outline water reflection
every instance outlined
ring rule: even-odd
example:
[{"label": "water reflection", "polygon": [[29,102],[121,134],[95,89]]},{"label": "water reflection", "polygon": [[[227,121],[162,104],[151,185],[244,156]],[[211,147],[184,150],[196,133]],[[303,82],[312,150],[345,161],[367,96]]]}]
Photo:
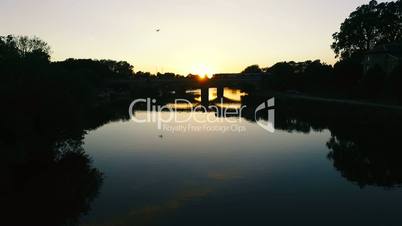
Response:
[{"label": "water reflection", "polygon": [[[247,93],[239,89],[235,89],[227,87],[222,87],[218,88],[209,88],[208,91],[208,101],[211,102],[220,102],[223,98],[223,102],[240,103],[242,98],[243,97],[247,95]],[[191,93],[195,95],[195,96],[194,100],[198,102],[203,102],[202,97],[202,91],[201,89],[198,89],[194,90],[189,90],[188,93]]]},{"label": "water reflection", "polygon": [[[326,144],[329,150],[328,158],[343,177],[349,181],[357,184],[362,188],[366,186],[397,187],[402,184],[402,154],[399,150],[400,146],[401,133],[400,132],[401,118],[386,122],[385,120],[390,118],[387,113],[372,111],[367,111],[366,115],[375,114],[381,114],[378,116],[372,115],[370,121],[365,117],[346,117],[340,113],[343,109],[333,109],[332,113],[321,114],[323,112],[312,114],[309,112],[314,111],[318,112],[319,109],[310,108],[307,113],[306,110],[294,110],[289,114],[291,109],[281,110],[278,113],[277,127],[288,132],[298,132],[309,133],[312,131],[322,131],[326,129],[331,132],[331,136]],[[349,111],[350,116],[353,116],[353,111]]]},{"label": "water reflection", "polygon": [[[361,187],[372,185],[384,187],[393,187],[402,185],[402,153],[398,152],[400,146],[399,141],[402,138],[399,129],[402,124],[402,117],[393,118],[391,122],[384,122],[388,117],[387,112],[373,110],[361,109],[357,107],[344,110],[343,106],[329,106],[318,104],[309,104],[286,100],[277,99],[276,118],[276,129],[290,133],[300,133],[309,134],[313,132],[321,132],[328,130],[332,133],[326,144],[329,150],[327,157],[333,164],[336,170],[340,171],[341,175],[351,182],[355,183]],[[246,104],[248,108],[243,111],[242,117],[251,122],[255,122],[254,110],[263,100],[255,97],[237,89],[225,88],[224,97],[217,106],[223,109],[239,109]],[[215,90],[210,93],[210,103],[214,104],[217,97]],[[267,114],[263,112],[257,116],[257,120],[267,120]],[[375,114],[368,118],[363,115]],[[200,90],[194,92],[198,94]],[[221,117],[217,113],[216,117]]]},{"label": "water reflection", "polygon": [[[391,127],[386,128],[376,127],[343,127],[339,127],[333,128],[333,134],[331,138],[327,143],[328,148],[332,151],[328,154],[328,159],[332,161],[335,168],[347,179],[352,182],[357,184],[361,187],[372,185],[391,188],[402,184],[402,154],[400,151],[400,133],[399,128]],[[381,134],[377,133],[381,130]]]},{"label": "water reflection", "polygon": [[[399,141],[402,137],[400,131],[400,127],[402,124],[402,117],[395,117],[395,113],[391,113],[380,110],[357,109],[355,108],[345,109],[344,105],[338,107],[322,105],[309,105],[305,106],[304,103],[291,103],[287,102],[282,104],[279,101],[279,107],[277,111],[276,129],[283,130],[289,132],[299,132],[307,134],[327,130],[331,131],[331,136],[326,144],[329,150],[327,157],[341,174],[347,180],[358,185],[362,188],[367,186],[398,187],[402,184],[402,153],[398,151],[400,147]],[[400,112],[396,114],[400,116]]]},{"label": "water reflection", "polygon": [[58,144],[59,148],[57,152],[45,154],[41,152],[41,157],[46,157],[46,160],[33,158],[21,161],[5,163],[2,167],[2,173],[7,177],[2,177],[1,199],[3,207],[2,224],[7,225],[74,225],[78,224],[81,217],[89,212],[91,203],[97,195],[103,180],[103,176],[101,172],[92,166],[90,158],[78,144],[72,141],[67,141],[62,144]]},{"label": "water reflection", "polygon": [[[226,109],[231,110],[235,109],[239,109],[243,106],[241,102],[243,97],[244,97],[248,94],[238,89],[233,89],[225,87],[226,88],[209,88],[203,89],[187,90],[185,96],[174,96],[181,101],[174,101],[174,103],[169,102],[171,99],[159,99],[161,105],[164,104],[169,108],[179,111],[189,111],[195,109],[203,109],[210,110],[209,106],[210,107],[215,107],[221,112]],[[206,92],[208,95],[204,94],[204,100],[202,92]],[[204,105],[205,108],[196,108]]]},{"label": "water reflection", "polygon": [[[401,223],[398,212],[402,198],[398,189],[401,184],[401,156],[396,150],[400,136],[396,128],[401,124],[397,117],[390,123],[383,123],[379,112],[335,106],[294,101],[277,98],[276,111],[276,134],[268,134],[255,124],[254,110],[263,100],[249,93],[239,97],[239,104],[250,106],[237,122],[247,128],[247,133],[218,133],[203,131],[194,131],[182,133],[169,133],[158,131],[153,124],[112,123],[90,134],[86,139],[86,148],[110,178],[104,188],[106,198],[101,198],[95,205],[94,213],[83,222],[88,225],[112,225],[118,223],[122,225],[186,225],[193,219],[200,219],[195,225],[208,225],[212,222],[223,225],[259,224],[264,221],[273,224],[293,225],[299,223],[323,222],[335,215],[332,225],[338,225],[346,220],[372,225],[384,223],[396,224]],[[366,202],[384,205],[393,204],[383,212],[374,211]],[[345,205],[362,211],[350,216]],[[221,117],[220,114],[198,113],[201,117]],[[178,117],[187,117],[185,105]],[[266,120],[267,115],[263,111],[257,120]],[[141,108],[135,112],[141,118],[145,113]],[[269,220],[261,212],[270,213]],[[200,103],[190,98],[194,106]],[[319,215],[310,216],[311,210]],[[382,131],[380,135],[372,131]],[[284,219],[284,215],[294,217]],[[224,121],[216,125],[225,125]],[[163,138],[158,137],[162,132]]]},{"label": "water reflection", "polygon": [[[21,121],[10,126],[6,116],[2,115],[1,125],[9,130],[2,130],[0,138],[0,146],[2,156],[0,160],[0,198],[2,206],[2,214],[1,225],[45,225],[53,226],[60,225],[79,225],[82,217],[88,214],[91,209],[91,204],[98,194],[105,178],[102,172],[93,166],[92,159],[83,148],[83,139],[87,130],[92,130],[112,121],[126,119],[127,115],[119,113],[121,108],[111,105],[104,105],[100,107],[81,109],[63,108],[63,111],[58,111],[57,106],[52,109],[45,108],[41,109],[28,109],[31,114],[21,115]],[[24,110],[16,111],[14,116],[24,114]],[[27,115],[36,115],[36,117],[31,117]]]},{"label": "water reflection", "polygon": [[[184,133],[162,134],[152,125],[136,124],[128,120],[127,108],[131,99],[117,104],[103,104],[76,114],[68,109],[57,116],[65,119],[60,125],[45,115],[22,124],[11,131],[2,130],[0,145],[3,151],[0,165],[2,178],[0,189],[0,198],[6,209],[2,223],[6,225],[159,225],[187,225],[193,219],[200,219],[199,225],[208,225],[213,218],[219,224],[240,225],[267,222],[265,212],[272,213],[268,222],[275,224],[282,223],[291,225],[309,217],[309,211],[316,211],[325,220],[336,214],[340,221],[333,220],[335,225],[341,223],[344,206],[353,205],[364,213],[371,212],[370,206],[358,202],[366,199],[379,204],[384,197],[396,201],[392,207],[386,208],[387,202],[383,201],[386,211],[380,219],[389,219],[391,223],[400,223],[398,215],[393,213],[402,207],[398,202],[402,197],[398,194],[375,189],[377,196],[372,198],[373,190],[378,187],[396,191],[402,183],[402,155],[399,151],[401,117],[388,117],[387,113],[319,104],[276,98],[276,134],[268,134],[256,125],[254,110],[264,100],[254,93],[225,88],[223,92],[223,103],[216,101],[222,94],[218,89],[208,89],[208,102],[223,109],[238,109],[243,105],[249,106],[236,122],[247,128],[247,133],[233,133],[229,134],[193,131]],[[202,102],[201,89],[184,92],[171,92],[158,98],[159,104],[167,104],[180,110],[179,117],[186,117],[189,110]],[[355,219],[366,219],[365,224],[383,223],[378,221],[370,221],[376,214],[356,214]],[[188,99],[191,104],[175,104],[171,101],[177,98]],[[198,112],[200,117],[221,117],[220,114]],[[145,113],[141,107],[134,112],[140,119]],[[256,120],[266,120],[268,115],[262,112]],[[283,215],[296,217],[283,220]],[[366,193],[354,189],[365,188]],[[221,126],[227,122],[217,122]],[[391,119],[384,123],[383,118]]]}]

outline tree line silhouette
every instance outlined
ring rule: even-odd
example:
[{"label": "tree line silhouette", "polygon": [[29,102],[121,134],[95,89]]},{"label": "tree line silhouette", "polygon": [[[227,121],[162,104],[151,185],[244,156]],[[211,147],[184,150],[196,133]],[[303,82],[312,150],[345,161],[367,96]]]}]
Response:
[{"label": "tree line silhouette", "polygon": [[[246,68],[241,74],[246,75],[262,74],[264,88],[269,90],[290,91],[326,97],[365,99],[402,104],[402,75],[402,52],[402,0],[392,2],[378,3],[373,0],[368,4],[358,7],[342,24],[339,31],[333,35],[334,41],[331,46],[339,60],[334,66],[323,63],[319,60],[300,62],[280,62],[270,67],[261,68],[257,65],[252,65]],[[17,97],[12,92],[18,92],[20,96],[26,92],[28,97],[33,98],[32,92],[33,86],[48,98],[68,98],[70,102],[81,103],[95,99],[105,88],[106,81],[135,79],[148,81],[161,80],[188,79],[192,81],[197,81],[197,76],[191,74],[185,77],[172,73],[159,73],[155,74],[139,71],[134,73],[134,67],[126,61],[82,59],[69,59],[57,62],[50,62],[50,56],[51,50],[47,43],[36,37],[16,36],[0,36],[0,70],[2,83],[1,88],[2,95],[11,98]],[[363,62],[368,53],[386,44],[394,44],[392,48],[399,48],[399,62],[389,73],[380,65],[374,65],[365,71]],[[150,92],[144,87],[138,86],[136,92]]]}]

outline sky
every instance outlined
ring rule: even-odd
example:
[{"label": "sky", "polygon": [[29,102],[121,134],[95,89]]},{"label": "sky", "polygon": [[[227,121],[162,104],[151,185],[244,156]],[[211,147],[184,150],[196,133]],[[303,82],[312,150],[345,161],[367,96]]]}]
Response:
[{"label": "sky", "polygon": [[10,34],[36,36],[48,42],[52,49],[52,60],[63,60],[67,58],[86,58],[124,60],[134,65],[135,71],[166,72],[173,72],[185,75],[202,71],[208,73],[224,73],[239,72],[248,65],[257,64],[263,67],[270,66],[277,62],[294,60],[299,61],[319,59],[330,64],[336,63],[335,55],[330,47],[333,33],[338,31],[341,23],[358,6],[369,2],[369,0],[165,0],[16,0],[0,0],[0,35]]}]

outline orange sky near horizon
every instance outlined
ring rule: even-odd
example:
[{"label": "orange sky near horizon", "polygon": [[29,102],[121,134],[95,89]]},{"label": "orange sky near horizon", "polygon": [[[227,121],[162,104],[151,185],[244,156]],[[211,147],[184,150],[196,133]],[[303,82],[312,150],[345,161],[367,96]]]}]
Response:
[{"label": "orange sky near horizon", "polygon": [[366,0],[283,0],[279,1],[275,0],[155,0],[146,1],[134,0],[117,0],[113,1],[101,0],[1,0],[0,5],[0,15],[6,19],[0,20],[0,36],[9,34],[37,36],[49,43],[52,48],[52,60],[63,60],[67,58],[84,58],[125,60],[135,66],[135,71],[172,72],[184,75],[191,73],[222,73],[239,72],[249,65],[256,64],[265,67],[281,61],[299,61],[320,59],[324,62],[331,64],[336,62],[333,52],[330,48],[332,41],[332,34],[338,30],[341,23],[357,6],[370,2]]}]

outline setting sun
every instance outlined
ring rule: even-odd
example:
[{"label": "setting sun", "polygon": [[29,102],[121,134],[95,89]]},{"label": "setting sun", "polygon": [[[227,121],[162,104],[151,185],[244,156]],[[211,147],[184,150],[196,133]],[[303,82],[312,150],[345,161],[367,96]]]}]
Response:
[{"label": "setting sun", "polygon": [[195,66],[192,68],[193,74],[194,74],[198,75],[201,79],[208,78],[212,78],[213,74],[213,72],[210,68],[206,66],[201,64],[202,65]]}]

